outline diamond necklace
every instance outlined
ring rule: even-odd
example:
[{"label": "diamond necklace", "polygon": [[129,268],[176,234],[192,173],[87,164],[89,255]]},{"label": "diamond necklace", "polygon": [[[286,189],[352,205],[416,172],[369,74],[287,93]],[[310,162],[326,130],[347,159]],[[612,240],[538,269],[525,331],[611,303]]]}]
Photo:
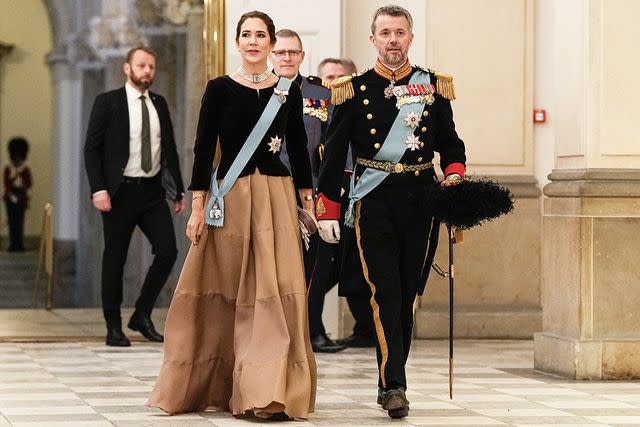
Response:
[{"label": "diamond necklace", "polygon": [[263,72],[259,74],[252,74],[248,72],[241,67],[239,67],[236,71],[240,77],[246,80],[255,84],[260,83],[266,80],[270,77],[270,73],[268,72],[268,68]]}]

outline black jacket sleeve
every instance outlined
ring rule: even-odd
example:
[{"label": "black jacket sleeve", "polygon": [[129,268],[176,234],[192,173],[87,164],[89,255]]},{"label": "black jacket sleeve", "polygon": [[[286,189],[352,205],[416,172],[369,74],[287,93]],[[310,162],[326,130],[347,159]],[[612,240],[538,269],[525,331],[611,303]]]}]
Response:
[{"label": "black jacket sleeve", "polygon": [[351,137],[352,120],[350,112],[352,109],[353,98],[342,104],[335,106],[328,130],[324,153],[324,158],[321,168],[318,183],[318,193],[322,193],[326,198],[337,203],[340,203],[340,194],[347,154]]},{"label": "black jacket sleeve", "polygon": [[463,142],[459,137],[455,129],[455,125],[450,101],[445,98],[440,98],[441,105],[437,115],[437,126],[438,132],[436,136],[434,150],[440,153],[440,165],[443,172],[451,165],[455,163],[459,163],[464,166],[466,162],[465,147]]},{"label": "black jacket sleeve", "polygon": [[215,154],[219,129],[219,118],[221,114],[219,110],[219,105],[223,100],[220,91],[220,86],[216,84],[216,80],[210,80],[207,85],[202,99],[194,146],[194,162],[189,190],[208,190],[211,178],[213,162]]},{"label": "black jacket sleeve", "polygon": [[103,190],[107,190],[107,185],[105,182],[105,166],[103,160],[103,150],[106,134],[110,119],[109,104],[106,96],[103,94],[96,97],[91,112],[87,130],[84,150],[85,166],[90,184],[91,194]]},{"label": "black jacket sleeve", "polygon": [[294,184],[297,189],[311,189],[313,185],[310,161],[307,145],[308,141],[304,125],[302,98],[300,89],[295,83],[290,86],[287,102],[289,105],[289,115],[287,119],[286,140],[286,148],[289,159]]},{"label": "black jacket sleeve", "polygon": [[168,105],[164,97],[157,95],[159,98],[162,106],[164,119],[164,124],[166,127],[166,134],[164,135],[167,139],[163,144],[163,154],[166,158],[166,166],[174,185],[173,191],[176,194],[170,194],[174,200],[181,200],[184,193],[184,186],[180,169],[180,164],[175,139],[174,131]]}]

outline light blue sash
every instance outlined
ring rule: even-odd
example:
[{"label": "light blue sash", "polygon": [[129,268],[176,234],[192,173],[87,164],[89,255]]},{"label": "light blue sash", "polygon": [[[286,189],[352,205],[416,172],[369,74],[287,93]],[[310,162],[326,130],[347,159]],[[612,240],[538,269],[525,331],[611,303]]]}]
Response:
[{"label": "light blue sash", "polygon": [[224,197],[232,187],[259,145],[267,131],[273,122],[282,104],[285,102],[286,98],[276,92],[288,91],[292,81],[286,78],[281,77],[273,93],[260,117],[222,181],[219,188],[217,178],[218,166],[212,175],[210,187],[210,197],[205,212],[205,220],[206,224],[217,227],[222,227],[224,222]]},{"label": "light blue sash", "polygon": [[[409,136],[413,134],[415,129],[407,125],[405,119],[408,113],[413,112],[421,117],[424,104],[413,104],[405,104],[401,107],[383,144],[374,159],[380,161],[397,162],[401,160],[407,148],[405,141]],[[350,192],[350,203],[345,218],[345,225],[354,228],[354,204],[365,196],[379,185],[389,174],[388,172],[367,168],[360,177],[357,183],[355,181],[355,170],[351,177]],[[410,79],[409,84],[423,84],[427,86],[430,84],[430,79],[429,74],[421,70],[417,70]]]}]

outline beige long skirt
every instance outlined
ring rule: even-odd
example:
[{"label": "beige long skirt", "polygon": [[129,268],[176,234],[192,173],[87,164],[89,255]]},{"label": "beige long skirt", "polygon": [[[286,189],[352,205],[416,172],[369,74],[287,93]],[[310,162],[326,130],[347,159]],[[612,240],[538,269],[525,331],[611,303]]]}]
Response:
[{"label": "beige long skirt", "polygon": [[257,173],[239,178],[225,198],[225,218],[223,228],[206,227],[198,245],[192,245],[185,261],[166,320],[163,364],[148,403],[171,414],[201,411],[211,407],[230,411],[234,416],[253,411],[259,418],[284,411],[290,417],[305,418],[314,410],[316,385],[316,366],[308,335],[307,298],[294,187],[291,178],[268,176]]}]

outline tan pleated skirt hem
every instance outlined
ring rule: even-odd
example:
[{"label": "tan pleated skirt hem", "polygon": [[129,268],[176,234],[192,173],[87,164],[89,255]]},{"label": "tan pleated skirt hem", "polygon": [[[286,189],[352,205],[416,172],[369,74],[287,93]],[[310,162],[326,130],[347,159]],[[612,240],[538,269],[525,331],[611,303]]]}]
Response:
[{"label": "tan pleated skirt hem", "polygon": [[316,366],[308,334],[307,301],[300,236],[293,183],[289,177],[273,177],[256,173],[239,179],[225,198],[225,225],[221,228],[206,227],[199,244],[190,248],[166,320],[163,364],[148,403],[170,414],[201,411],[212,408],[230,411],[233,415],[252,414],[265,418],[282,411],[292,418],[305,418],[314,410],[316,386]]}]

